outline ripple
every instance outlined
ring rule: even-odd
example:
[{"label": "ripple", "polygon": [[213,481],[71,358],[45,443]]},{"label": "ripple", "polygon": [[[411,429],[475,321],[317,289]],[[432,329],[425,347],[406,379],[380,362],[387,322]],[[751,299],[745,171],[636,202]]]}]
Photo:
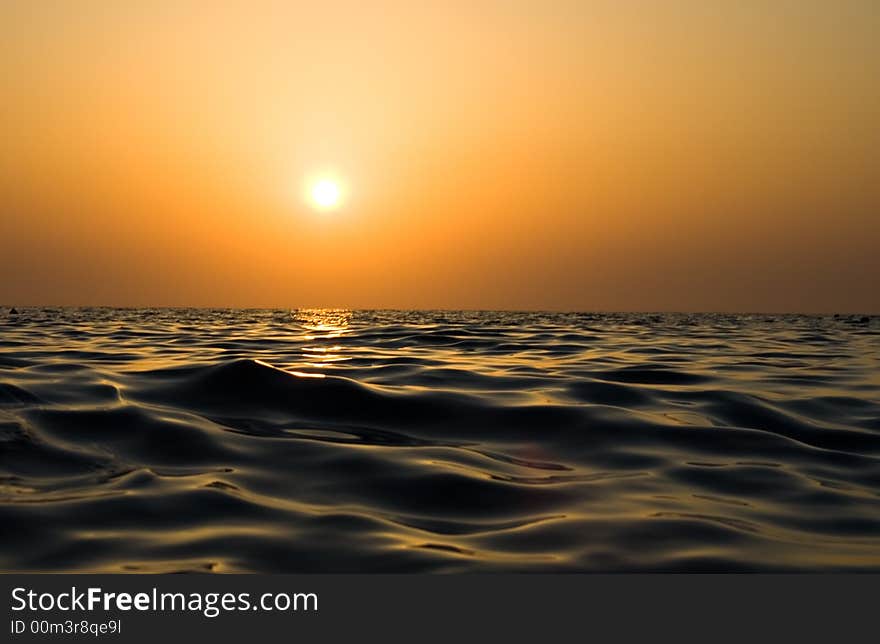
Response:
[{"label": "ripple", "polygon": [[23,309],[14,321],[5,321],[0,342],[0,525],[4,526],[0,568],[7,571],[210,572],[879,571],[880,556],[880,318],[785,316],[389,311],[248,311],[169,309]]}]

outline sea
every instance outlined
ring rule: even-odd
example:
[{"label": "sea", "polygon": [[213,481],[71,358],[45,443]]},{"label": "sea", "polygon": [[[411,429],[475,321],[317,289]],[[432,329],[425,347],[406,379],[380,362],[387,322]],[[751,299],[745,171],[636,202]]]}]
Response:
[{"label": "sea", "polygon": [[63,308],[0,310],[0,570],[7,572],[361,572],[366,573],[880,571],[880,317],[852,316],[520,312]]}]

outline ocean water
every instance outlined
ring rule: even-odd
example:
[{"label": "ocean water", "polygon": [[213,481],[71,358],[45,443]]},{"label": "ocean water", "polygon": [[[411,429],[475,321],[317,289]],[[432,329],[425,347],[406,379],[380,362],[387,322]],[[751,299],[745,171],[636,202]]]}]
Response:
[{"label": "ocean water", "polygon": [[24,309],[14,316],[0,310],[0,569],[5,571],[442,572],[880,570],[880,318],[847,317],[304,310]]}]

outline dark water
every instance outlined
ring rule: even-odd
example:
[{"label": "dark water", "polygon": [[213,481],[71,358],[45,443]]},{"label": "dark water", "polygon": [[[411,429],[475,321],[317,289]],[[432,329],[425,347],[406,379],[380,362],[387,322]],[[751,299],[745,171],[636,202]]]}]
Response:
[{"label": "dark water", "polygon": [[880,570],[880,318],[411,312],[23,309],[17,317],[0,312],[0,569],[8,571],[577,571]]}]

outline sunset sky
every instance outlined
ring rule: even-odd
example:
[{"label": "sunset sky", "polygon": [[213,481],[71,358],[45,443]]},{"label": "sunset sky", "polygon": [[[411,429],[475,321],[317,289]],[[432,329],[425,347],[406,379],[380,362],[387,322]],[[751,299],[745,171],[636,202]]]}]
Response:
[{"label": "sunset sky", "polygon": [[[392,2],[3,0],[0,4],[0,304],[635,310],[880,312],[880,2],[821,1],[423,0]],[[334,207],[321,207],[308,194],[322,180],[340,193]]]}]

